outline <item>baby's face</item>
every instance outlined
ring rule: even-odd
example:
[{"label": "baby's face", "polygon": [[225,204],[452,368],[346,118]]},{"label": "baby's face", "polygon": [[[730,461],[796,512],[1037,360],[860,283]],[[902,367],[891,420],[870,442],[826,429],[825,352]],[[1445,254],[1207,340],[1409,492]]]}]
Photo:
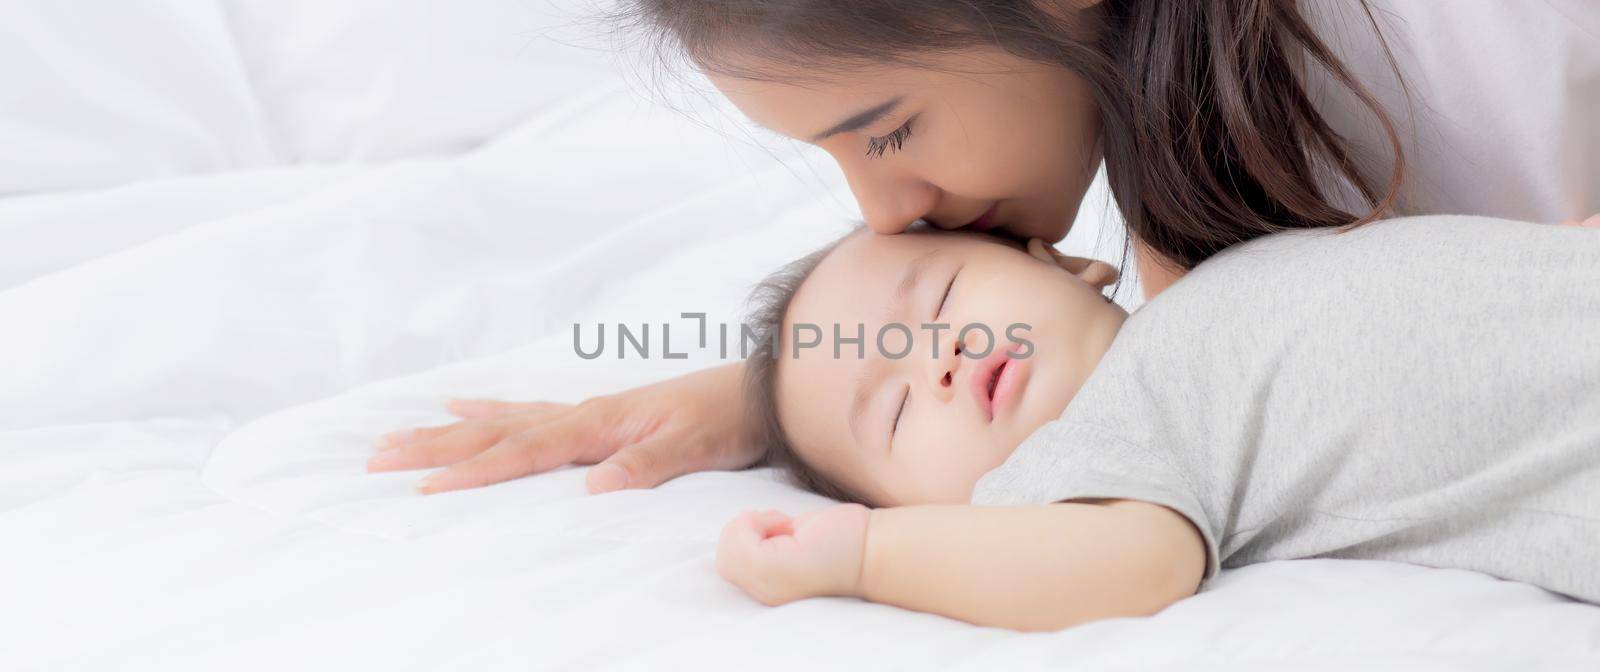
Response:
[{"label": "baby's face", "polygon": [[[1001,463],[1033,430],[1058,417],[1110,345],[1127,314],[1104,299],[1099,288],[1056,265],[989,237],[971,234],[922,232],[890,236],[867,234],[851,236],[822,261],[795,294],[784,321],[775,393],[781,422],[801,458],[828,477],[882,506],[935,503],[966,503],[978,478]],[[843,338],[855,338],[860,323],[865,336],[860,359],[855,343],[843,343],[834,357],[834,324]],[[795,351],[796,324],[801,343],[811,343],[820,329],[821,345]],[[974,326],[958,344],[955,334],[967,325],[985,325],[993,338]],[[924,324],[949,324],[936,338]]]}]

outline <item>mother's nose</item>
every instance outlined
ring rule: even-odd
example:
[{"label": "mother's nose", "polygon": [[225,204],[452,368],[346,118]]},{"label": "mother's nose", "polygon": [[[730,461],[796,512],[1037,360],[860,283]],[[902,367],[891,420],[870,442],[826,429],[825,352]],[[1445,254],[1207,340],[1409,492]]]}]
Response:
[{"label": "mother's nose", "polygon": [[904,231],[914,222],[932,212],[940,196],[938,188],[912,175],[889,169],[858,165],[853,168],[845,166],[846,178],[868,227],[875,232],[883,234],[896,234]]}]

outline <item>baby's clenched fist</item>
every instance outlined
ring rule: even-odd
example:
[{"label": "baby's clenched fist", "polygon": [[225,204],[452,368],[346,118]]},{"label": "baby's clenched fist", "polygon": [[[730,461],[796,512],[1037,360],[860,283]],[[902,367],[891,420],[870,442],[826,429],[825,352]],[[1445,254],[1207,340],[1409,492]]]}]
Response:
[{"label": "baby's clenched fist", "polygon": [[859,596],[861,571],[871,510],[857,504],[842,504],[792,517],[779,511],[745,512],[733,519],[723,530],[717,549],[716,566],[719,574],[765,605],[774,606],[809,597],[830,596]]}]

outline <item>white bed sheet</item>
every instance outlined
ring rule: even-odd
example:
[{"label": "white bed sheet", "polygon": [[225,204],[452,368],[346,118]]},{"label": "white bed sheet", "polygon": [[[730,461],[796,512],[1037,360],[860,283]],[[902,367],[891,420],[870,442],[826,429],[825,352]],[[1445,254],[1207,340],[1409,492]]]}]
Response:
[{"label": "white bed sheet", "polygon": [[[447,395],[571,400],[707,365],[715,351],[693,351],[688,360],[582,360],[572,353],[572,324],[673,322],[676,351],[689,341],[685,310],[733,323],[746,288],[769,269],[845,229],[851,201],[820,156],[754,140],[714,115],[690,120],[635,98],[615,81],[606,81],[461,158],[200,177],[0,202],[0,439],[0,660],[5,669],[664,669],[668,667],[858,669],[1321,670],[1600,669],[1600,609],[1473,573],[1372,562],[1278,562],[1225,573],[1204,593],[1151,618],[1109,621],[1054,634],[1017,634],[851,600],[821,599],[768,610],[721,581],[711,568],[714,540],[723,522],[743,508],[807,509],[827,504],[760,471],[689,475],[657,489],[586,497],[577,467],[484,489],[424,498],[410,488],[419,473],[364,475],[372,437],[393,428],[446,421],[438,406]],[[1080,252],[1120,247],[1097,233],[1091,207],[1068,246]]]}]

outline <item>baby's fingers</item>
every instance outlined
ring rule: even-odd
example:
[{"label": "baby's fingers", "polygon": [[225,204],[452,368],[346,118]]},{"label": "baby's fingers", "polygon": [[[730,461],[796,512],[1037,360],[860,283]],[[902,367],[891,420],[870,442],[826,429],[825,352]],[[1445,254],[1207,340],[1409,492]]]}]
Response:
[{"label": "baby's fingers", "polygon": [[754,512],[746,511],[737,516],[724,527],[718,542],[716,557],[716,569],[722,577],[754,595],[761,591],[760,582],[765,564],[761,559],[767,549],[767,540],[790,529],[791,521],[787,515],[777,511]]},{"label": "baby's fingers", "polygon": [[753,547],[762,537],[757,524],[753,521],[754,513],[746,511],[731,519],[724,527],[719,538],[719,552],[724,549]]},{"label": "baby's fingers", "polygon": [[792,519],[780,511],[771,510],[762,512],[747,511],[734,518],[723,529],[718,545],[719,567],[726,555],[729,559],[743,562],[751,560],[763,543],[776,536],[789,535],[793,534]]},{"label": "baby's fingers", "polygon": [[737,516],[726,525],[722,534],[722,540],[753,548],[764,540],[774,536],[793,534],[793,518],[777,510],[768,510],[763,512],[747,511]]},{"label": "baby's fingers", "polygon": [[783,535],[792,535],[794,531],[794,519],[781,511],[773,510],[769,510],[753,514],[753,519],[762,535],[762,539]]},{"label": "baby's fingers", "polygon": [[731,520],[724,527],[719,537],[716,553],[715,563],[718,573],[725,579],[743,587],[742,580],[751,552],[763,537],[759,526],[754,519],[755,513],[746,511]]}]

